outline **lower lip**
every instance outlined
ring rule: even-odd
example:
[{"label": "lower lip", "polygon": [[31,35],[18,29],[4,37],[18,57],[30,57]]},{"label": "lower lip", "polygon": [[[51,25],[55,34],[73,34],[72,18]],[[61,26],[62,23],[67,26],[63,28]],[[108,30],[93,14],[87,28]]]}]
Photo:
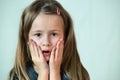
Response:
[{"label": "lower lip", "polygon": [[46,56],[50,56],[50,53],[43,53],[45,57]]}]

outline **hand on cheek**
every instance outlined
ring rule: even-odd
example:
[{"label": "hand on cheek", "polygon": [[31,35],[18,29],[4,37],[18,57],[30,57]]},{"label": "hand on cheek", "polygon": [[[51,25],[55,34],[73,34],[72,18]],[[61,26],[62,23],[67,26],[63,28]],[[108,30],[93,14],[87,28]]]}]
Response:
[{"label": "hand on cheek", "polygon": [[64,46],[64,41],[61,39],[60,39],[57,44],[52,50],[49,62],[50,71],[50,75],[52,73],[57,73],[55,72],[60,73],[60,69],[62,61],[63,50]]},{"label": "hand on cheek", "polygon": [[36,42],[32,40],[30,40],[29,43],[30,55],[31,53],[32,60],[34,64],[34,69],[35,67],[36,73],[37,71],[39,75],[40,73],[40,75],[44,73],[44,72],[49,73],[49,67],[42,53],[40,46],[38,46]]}]

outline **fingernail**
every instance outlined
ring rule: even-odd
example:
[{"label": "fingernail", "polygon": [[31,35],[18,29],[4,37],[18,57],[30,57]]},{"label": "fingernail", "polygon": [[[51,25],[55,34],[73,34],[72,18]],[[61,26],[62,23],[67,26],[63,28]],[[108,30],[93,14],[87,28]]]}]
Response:
[{"label": "fingernail", "polygon": [[62,42],[64,45],[64,40]]},{"label": "fingernail", "polygon": [[31,39],[29,40],[30,44],[33,40]]},{"label": "fingernail", "polygon": [[34,40],[33,43],[37,46],[38,46],[36,42]]}]

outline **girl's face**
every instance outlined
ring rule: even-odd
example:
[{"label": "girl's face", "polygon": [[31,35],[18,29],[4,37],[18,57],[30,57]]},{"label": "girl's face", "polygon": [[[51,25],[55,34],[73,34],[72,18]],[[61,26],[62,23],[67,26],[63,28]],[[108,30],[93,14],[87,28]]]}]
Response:
[{"label": "girl's face", "polygon": [[64,25],[63,20],[60,16],[56,15],[48,15],[41,13],[40,13],[33,22],[32,25],[31,29],[29,33],[29,40],[31,40],[31,39],[36,42],[39,47],[40,45],[40,47],[42,51],[42,53],[47,61],[49,61],[50,57],[50,53],[53,47],[56,46],[56,45],[58,41],[58,40],[63,39],[64,39]]}]

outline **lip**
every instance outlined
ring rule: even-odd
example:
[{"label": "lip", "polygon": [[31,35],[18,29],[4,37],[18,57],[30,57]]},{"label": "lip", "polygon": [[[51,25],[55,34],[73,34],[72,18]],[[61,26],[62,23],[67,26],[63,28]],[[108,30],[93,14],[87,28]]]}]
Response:
[{"label": "lip", "polygon": [[43,50],[42,52],[44,56],[50,56],[51,52],[48,50]]}]

